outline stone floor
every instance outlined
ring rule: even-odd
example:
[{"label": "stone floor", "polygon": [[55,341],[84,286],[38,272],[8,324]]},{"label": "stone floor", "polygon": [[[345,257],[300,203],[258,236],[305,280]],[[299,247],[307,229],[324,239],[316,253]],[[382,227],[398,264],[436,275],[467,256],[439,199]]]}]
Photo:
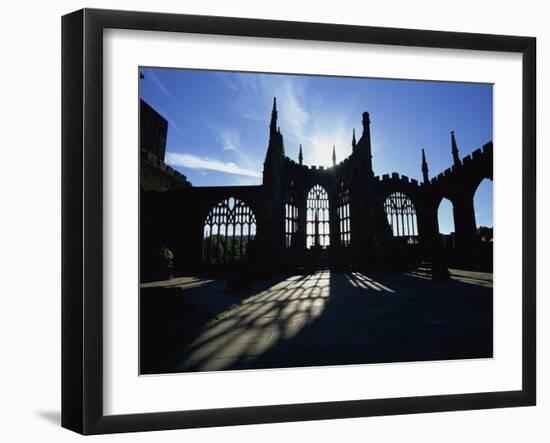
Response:
[{"label": "stone floor", "polygon": [[188,277],[141,285],[141,373],[156,373],[309,366],[474,358],[492,358],[492,274],[451,270],[451,281],[433,282],[414,274],[392,274],[334,273],[324,271],[305,276],[292,276],[254,284],[249,292],[237,295],[226,293],[224,280],[203,280]]}]

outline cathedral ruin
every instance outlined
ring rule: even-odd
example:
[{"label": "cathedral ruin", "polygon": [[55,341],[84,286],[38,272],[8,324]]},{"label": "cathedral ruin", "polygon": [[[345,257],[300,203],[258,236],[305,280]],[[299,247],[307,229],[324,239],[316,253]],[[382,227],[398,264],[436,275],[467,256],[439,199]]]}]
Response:
[{"label": "cathedral ruin", "polygon": [[[183,175],[164,164],[164,146],[159,146],[158,137],[166,139],[166,126],[152,108],[142,101],[141,110],[141,229],[140,240],[142,280],[151,279],[161,250],[168,247],[173,255],[173,272],[178,275],[222,274],[238,272],[266,275],[310,272],[315,269],[400,271],[428,263],[433,278],[444,278],[448,261],[460,265],[489,261],[491,256],[477,234],[473,198],[482,179],[493,179],[493,145],[491,141],[464,157],[460,157],[455,135],[451,131],[450,168],[430,178],[425,152],[421,153],[422,182],[394,173],[378,176],[374,174],[369,112],[363,112],[361,133],[351,137],[352,153],[346,158],[338,162],[334,149],[330,167],[304,165],[301,146],[297,161],[286,156],[283,134],[277,123],[278,115],[277,102],[274,98],[261,186],[193,187]],[[438,209],[443,197],[452,202],[455,228],[452,245],[445,244],[439,234]]]}]

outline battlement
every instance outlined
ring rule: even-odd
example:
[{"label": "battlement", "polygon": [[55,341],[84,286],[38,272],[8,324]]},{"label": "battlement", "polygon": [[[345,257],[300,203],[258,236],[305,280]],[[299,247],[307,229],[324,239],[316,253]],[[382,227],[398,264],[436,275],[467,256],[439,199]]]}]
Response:
[{"label": "battlement", "polygon": [[351,160],[351,156],[348,156],[343,160],[337,163],[333,167],[332,165],[328,166],[320,165],[309,165],[303,164],[301,165],[290,157],[285,157],[284,159],[287,164],[292,167],[308,169],[308,170],[325,171],[335,171],[341,168],[346,167],[346,165],[350,164]]},{"label": "battlement", "polygon": [[381,180],[378,176],[374,178],[378,180],[378,181],[387,182],[385,181],[398,182],[404,184],[416,186],[420,185],[418,181],[419,180],[408,178],[410,177],[403,175],[398,174],[400,173],[393,172],[395,173],[387,174],[383,174],[381,178]]},{"label": "battlement", "polygon": [[437,184],[452,176],[456,173],[467,170],[473,167],[477,161],[482,161],[480,160],[487,156],[492,156],[493,152],[493,145],[492,141],[483,145],[483,147],[475,150],[471,153],[462,158],[460,165],[454,165],[450,168],[448,168],[441,173],[433,177],[430,181],[431,184]]},{"label": "battlement", "polygon": [[477,149],[472,153],[472,157],[473,159],[480,158],[482,155],[482,150],[479,148]]},{"label": "battlement", "polygon": [[[300,168],[319,171],[327,171],[335,169],[333,166],[313,165],[305,165],[303,164],[301,165],[294,160],[289,157],[285,157],[285,160],[291,167]],[[335,166],[338,168],[339,164]]]},{"label": "battlement", "polygon": [[141,161],[152,166],[159,171],[175,179],[179,182],[186,187],[191,186],[191,183],[188,181],[186,176],[170,166],[165,163],[155,155],[151,152],[143,149],[141,151]]}]

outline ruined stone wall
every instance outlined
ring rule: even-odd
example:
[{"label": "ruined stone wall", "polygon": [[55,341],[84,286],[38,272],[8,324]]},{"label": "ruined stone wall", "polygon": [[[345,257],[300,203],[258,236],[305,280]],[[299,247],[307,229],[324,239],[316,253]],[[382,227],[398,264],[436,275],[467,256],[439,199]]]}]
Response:
[{"label": "ruined stone wall", "polygon": [[144,191],[158,191],[160,192],[188,188],[192,186],[185,176],[158,159],[158,158],[148,151],[142,150],[140,173],[140,188]]}]

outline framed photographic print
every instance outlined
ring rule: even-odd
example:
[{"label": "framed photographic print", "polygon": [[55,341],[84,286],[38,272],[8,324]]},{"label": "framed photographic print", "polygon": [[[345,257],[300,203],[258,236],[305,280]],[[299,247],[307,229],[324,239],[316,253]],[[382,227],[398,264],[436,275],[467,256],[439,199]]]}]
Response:
[{"label": "framed photographic print", "polygon": [[535,313],[535,49],[535,38],[232,18],[84,9],[62,17],[63,190],[62,426],[84,434],[92,434],[535,405],[536,396]]}]

